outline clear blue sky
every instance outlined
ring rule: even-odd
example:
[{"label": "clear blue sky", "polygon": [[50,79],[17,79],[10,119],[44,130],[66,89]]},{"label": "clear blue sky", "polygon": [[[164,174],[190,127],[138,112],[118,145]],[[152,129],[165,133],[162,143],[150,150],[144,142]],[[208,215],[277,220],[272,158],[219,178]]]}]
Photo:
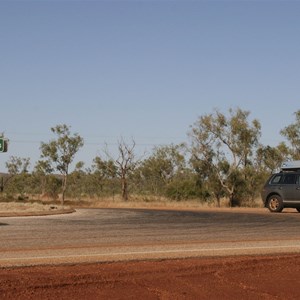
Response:
[{"label": "clear blue sky", "polygon": [[154,145],[186,142],[189,128],[199,116],[210,113],[216,108],[225,113],[231,108],[239,107],[251,112],[250,119],[258,118],[262,125],[262,143],[276,145],[284,139],[279,132],[286,126],[294,122],[294,112],[300,109],[300,1],[146,1],[10,1],[0,0],[0,98],[1,108],[0,129],[10,141],[9,152],[0,154],[0,172],[5,171],[5,163],[10,156],[29,157],[33,166],[39,158],[41,141],[48,142],[53,136],[49,128],[59,124],[67,124],[84,138],[85,146],[76,157],[76,161],[83,160],[89,167],[95,156],[101,154],[105,143],[109,144],[112,152],[121,136],[128,140],[133,137],[137,144],[137,151],[151,150]]}]

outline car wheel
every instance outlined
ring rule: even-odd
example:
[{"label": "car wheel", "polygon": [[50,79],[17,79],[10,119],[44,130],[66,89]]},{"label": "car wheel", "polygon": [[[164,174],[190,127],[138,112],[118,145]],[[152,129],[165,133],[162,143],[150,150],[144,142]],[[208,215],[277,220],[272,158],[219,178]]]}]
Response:
[{"label": "car wheel", "polygon": [[267,203],[267,208],[272,212],[281,212],[283,209],[283,202],[280,196],[276,195],[273,195],[269,197]]}]

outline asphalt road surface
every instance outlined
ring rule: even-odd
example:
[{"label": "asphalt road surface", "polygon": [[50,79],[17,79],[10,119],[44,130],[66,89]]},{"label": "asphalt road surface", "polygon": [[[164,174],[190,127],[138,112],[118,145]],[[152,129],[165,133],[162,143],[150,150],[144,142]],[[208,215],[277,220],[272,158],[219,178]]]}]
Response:
[{"label": "asphalt road surface", "polygon": [[0,267],[25,266],[45,264],[72,264],[82,262],[86,263],[151,259],[199,257],[208,257],[236,255],[300,253],[300,214],[293,210],[277,214],[271,213],[264,209],[250,210],[209,210],[187,211],[131,209],[78,209],[76,213],[65,215],[30,217],[14,217],[0,218]]}]

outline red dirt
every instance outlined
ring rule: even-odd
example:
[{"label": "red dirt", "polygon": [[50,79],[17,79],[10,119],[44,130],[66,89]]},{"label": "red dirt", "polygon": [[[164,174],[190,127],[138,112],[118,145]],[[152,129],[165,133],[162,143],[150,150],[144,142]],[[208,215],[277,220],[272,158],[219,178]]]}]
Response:
[{"label": "red dirt", "polygon": [[300,255],[289,255],[283,256],[276,255],[272,256],[260,256],[213,258],[186,259],[178,260],[144,261],[54,266],[43,266],[20,268],[0,268],[0,299],[4,300],[9,299],[81,299],[199,299],[300,299]]}]

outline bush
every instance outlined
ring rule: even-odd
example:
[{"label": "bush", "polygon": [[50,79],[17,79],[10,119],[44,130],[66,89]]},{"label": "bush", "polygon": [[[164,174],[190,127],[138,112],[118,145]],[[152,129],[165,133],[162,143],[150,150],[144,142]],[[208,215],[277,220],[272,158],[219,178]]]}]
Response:
[{"label": "bush", "polygon": [[200,191],[192,180],[184,179],[183,180],[177,179],[178,180],[174,180],[168,184],[167,185],[165,191],[165,196],[172,199],[177,201],[182,200],[197,198],[201,196]]}]

